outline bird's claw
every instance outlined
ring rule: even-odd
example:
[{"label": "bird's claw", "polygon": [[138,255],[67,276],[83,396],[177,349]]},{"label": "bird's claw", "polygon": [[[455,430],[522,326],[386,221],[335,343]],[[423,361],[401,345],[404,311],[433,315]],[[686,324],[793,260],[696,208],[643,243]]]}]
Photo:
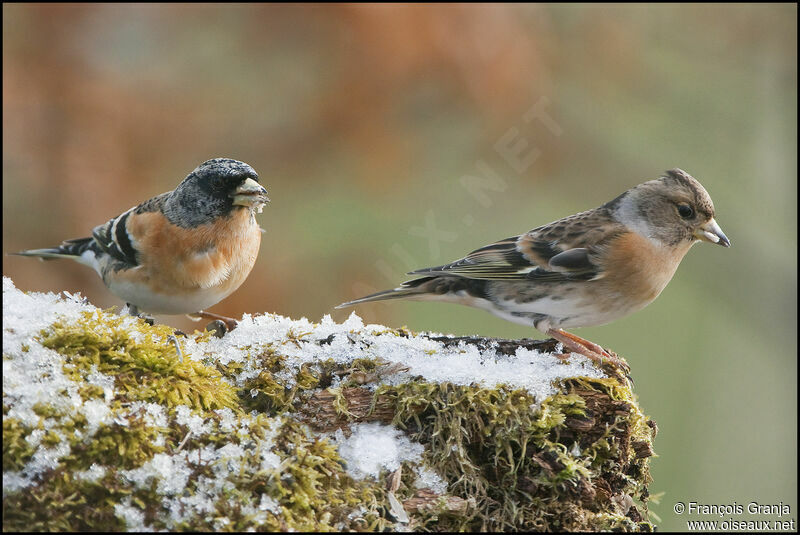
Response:
[{"label": "bird's claw", "polygon": [[212,320],[206,328],[207,331],[219,332],[219,324],[223,325],[225,330],[220,334],[218,334],[219,338],[227,332],[234,330],[238,326],[238,322],[232,318],[201,310],[195,313],[187,315],[191,318],[196,321],[200,319],[207,319]]},{"label": "bird's claw", "polygon": [[206,325],[205,330],[209,332],[214,336],[218,338],[222,338],[229,330],[226,323],[223,320],[216,319]]},{"label": "bird's claw", "polygon": [[[601,367],[607,370],[614,376],[620,379],[626,379],[630,380],[630,369],[627,363],[615,354],[607,351],[600,346],[592,342],[560,329],[550,329],[546,333],[562,344],[567,351],[577,353],[585,356],[596,363]],[[556,355],[563,360],[567,359],[567,355]]]}]

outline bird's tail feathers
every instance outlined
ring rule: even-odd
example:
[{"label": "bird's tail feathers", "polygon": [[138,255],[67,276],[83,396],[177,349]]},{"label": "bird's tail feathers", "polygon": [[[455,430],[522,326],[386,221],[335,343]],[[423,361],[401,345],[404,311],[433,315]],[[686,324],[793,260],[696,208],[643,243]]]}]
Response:
[{"label": "bird's tail feathers", "polygon": [[93,238],[89,237],[85,238],[74,239],[65,241],[58,247],[28,250],[22,251],[16,253],[10,253],[15,255],[24,256],[37,257],[46,260],[60,258],[70,258],[79,257],[88,249],[92,242]]},{"label": "bird's tail feathers", "polygon": [[371,294],[355,300],[343,303],[335,307],[337,309],[348,307],[363,303],[377,301],[412,297],[417,295],[426,294],[427,290],[421,287],[424,283],[433,279],[435,277],[424,277],[402,283],[402,285],[396,288]]}]

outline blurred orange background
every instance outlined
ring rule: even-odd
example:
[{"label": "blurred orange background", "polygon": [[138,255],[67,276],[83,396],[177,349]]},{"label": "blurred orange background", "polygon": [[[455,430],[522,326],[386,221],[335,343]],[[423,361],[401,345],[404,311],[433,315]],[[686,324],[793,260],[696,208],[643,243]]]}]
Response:
[{"label": "blurred orange background", "polygon": [[[3,252],[53,246],[65,239],[86,236],[92,228],[147,198],[174,188],[197,165],[213,156],[245,160],[257,170],[273,201],[257,219],[266,230],[255,269],[240,290],[210,310],[225,315],[271,312],[318,321],[325,313],[343,321],[351,311],[332,311],[335,304],[402,282],[406,271],[454,260],[481,246],[602,203],[676,165],[694,175],[709,189],[733,249],[695,246],[662,296],[646,310],[611,325],[576,332],[624,355],[631,363],[641,404],[660,425],[651,493],[665,492],[661,505],[652,505],[664,529],[685,529],[684,519],[671,511],[675,501],[796,503],[797,11],[795,5],[230,5],[3,5]],[[355,310],[369,322],[459,334],[542,338],[540,333],[467,308],[441,304],[399,303],[365,305]],[[91,269],[68,261],[46,262],[4,255],[3,271],[21,290],[81,292],[99,307],[121,305]],[[183,329],[201,328],[183,317],[162,317],[165,322]]]}]

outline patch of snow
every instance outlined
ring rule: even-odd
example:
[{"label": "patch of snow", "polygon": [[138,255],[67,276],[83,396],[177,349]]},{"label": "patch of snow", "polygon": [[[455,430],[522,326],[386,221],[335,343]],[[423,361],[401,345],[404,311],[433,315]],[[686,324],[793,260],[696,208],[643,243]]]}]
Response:
[{"label": "patch of snow", "polygon": [[80,471],[76,472],[75,475],[76,478],[89,482],[96,482],[102,479],[106,474],[106,468],[94,462],[88,470]]},{"label": "patch of snow", "polygon": [[83,403],[82,411],[87,420],[88,431],[87,431],[90,436],[95,434],[100,425],[110,423],[111,419],[111,410],[105,401],[97,400],[90,400]]},{"label": "patch of snow", "polygon": [[115,514],[119,519],[123,521],[128,531],[135,532],[139,532],[143,531],[150,532],[154,531],[153,529],[148,527],[144,522],[144,512],[131,504],[131,497],[126,497],[121,503],[115,504],[114,508]]},{"label": "patch of snow", "polygon": [[402,461],[420,461],[424,448],[421,444],[413,442],[405,436],[403,432],[391,426],[375,422],[351,424],[350,429],[352,433],[348,438],[340,428],[330,437],[338,446],[340,455],[347,465],[347,471],[354,478],[361,479],[368,477],[377,478],[382,470],[393,471],[400,467]]},{"label": "patch of snow", "polygon": [[179,456],[173,456],[163,453],[158,453],[140,467],[135,469],[120,471],[120,474],[140,488],[147,488],[153,480],[157,481],[157,491],[161,494],[172,495],[183,492],[186,481],[190,475],[190,471],[184,459]]},{"label": "patch of snow", "polygon": [[448,487],[447,482],[442,479],[436,472],[429,468],[424,466],[420,466],[417,471],[416,487],[420,489],[424,488],[428,488],[437,494],[441,495],[446,493]]},{"label": "patch of snow", "polygon": [[183,405],[179,405],[176,409],[176,420],[178,424],[186,426],[193,435],[198,436],[210,432],[210,425],[206,424],[204,419],[200,416],[192,411],[190,407]]}]

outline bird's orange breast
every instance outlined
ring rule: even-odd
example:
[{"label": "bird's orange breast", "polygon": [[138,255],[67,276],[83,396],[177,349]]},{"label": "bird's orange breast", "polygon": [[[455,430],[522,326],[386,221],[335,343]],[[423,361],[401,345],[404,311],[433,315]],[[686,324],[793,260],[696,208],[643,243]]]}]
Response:
[{"label": "bird's orange breast", "polygon": [[634,232],[628,232],[616,239],[607,249],[603,259],[603,268],[604,276],[596,282],[605,290],[611,293],[620,293],[620,297],[629,302],[630,307],[643,307],[658,296],[672,278],[680,262],[694,242],[688,241],[675,247],[665,246]]},{"label": "bird's orange breast", "polygon": [[140,253],[140,265],[135,276],[141,282],[147,279],[154,291],[165,294],[178,293],[196,289],[214,289],[216,293],[227,296],[242,284],[253,267],[260,246],[261,232],[249,209],[236,209],[227,217],[219,218],[211,223],[188,229],[173,225],[160,213],[142,213],[129,220],[128,231],[134,238],[134,245]]}]

